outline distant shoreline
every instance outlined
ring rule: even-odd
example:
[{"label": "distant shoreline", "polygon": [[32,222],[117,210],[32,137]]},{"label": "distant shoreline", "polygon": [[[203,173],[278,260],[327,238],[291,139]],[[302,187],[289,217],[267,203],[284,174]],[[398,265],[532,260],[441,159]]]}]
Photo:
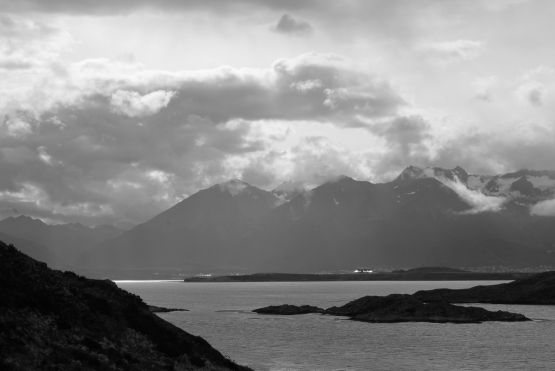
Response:
[{"label": "distant shoreline", "polygon": [[476,272],[409,272],[351,273],[327,274],[301,274],[279,273],[262,273],[242,275],[228,275],[207,277],[205,276],[185,278],[183,282],[307,282],[330,281],[452,281],[513,280],[528,277],[533,273],[516,272],[498,273]]}]

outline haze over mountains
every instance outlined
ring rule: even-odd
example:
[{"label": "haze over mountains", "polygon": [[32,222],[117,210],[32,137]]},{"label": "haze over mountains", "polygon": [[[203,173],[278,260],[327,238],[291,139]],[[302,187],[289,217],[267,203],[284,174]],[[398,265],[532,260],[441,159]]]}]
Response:
[{"label": "haze over mountains", "polygon": [[78,223],[49,225],[40,220],[21,215],[17,217],[8,217],[0,222],[0,239],[7,243],[12,243],[24,252],[36,259],[47,262],[50,266],[67,268],[74,265],[75,261],[83,252],[105,240],[110,239],[120,234],[123,230],[107,225],[103,225],[95,227],[88,227]]},{"label": "haze over mountains", "polygon": [[547,215],[550,208],[537,208],[555,197],[555,172],[525,170],[496,176],[469,175],[460,167],[452,169],[430,168],[423,169],[410,166],[391,182],[378,184],[341,177],[310,190],[288,187],[290,192],[265,191],[237,179],[202,190],[146,222],[89,250],[80,260],[80,264],[95,268],[134,269],[143,268],[156,269],[179,268],[191,273],[208,272],[253,272],[258,271],[309,272],[343,270],[361,266],[380,267],[411,267],[424,265],[524,267],[555,264],[555,217]]}]

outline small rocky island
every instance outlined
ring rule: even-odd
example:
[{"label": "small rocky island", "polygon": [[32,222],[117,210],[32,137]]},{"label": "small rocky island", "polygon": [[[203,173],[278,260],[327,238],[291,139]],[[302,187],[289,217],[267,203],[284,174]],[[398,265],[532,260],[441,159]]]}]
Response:
[{"label": "small rocky island", "polygon": [[249,370],[226,358],[203,339],[186,332],[160,318],[137,296],[118,288],[112,281],[87,279],[70,272],[62,272],[49,269],[46,264],[36,261],[21,253],[13,247],[0,242],[0,370],[220,370]]},{"label": "small rocky island", "polygon": [[148,305],[149,310],[153,313],[164,313],[180,311],[181,312],[189,311],[189,310],[181,308],[169,308],[151,305]]},{"label": "small rocky island", "polygon": [[269,314],[290,315],[294,315],[314,313],[324,313],[325,311],[324,309],[314,306],[306,305],[298,306],[294,305],[284,304],[285,305],[269,306],[257,309],[253,311],[260,314]]},{"label": "small rocky island", "polygon": [[372,322],[440,322],[463,323],[478,323],[486,321],[523,321],[530,320],[523,315],[502,311],[489,311],[484,308],[452,305],[455,303],[523,304],[548,305],[555,305],[555,272],[545,272],[503,284],[484,286],[477,286],[467,289],[441,289],[420,291],[412,295],[393,294],[386,296],[368,296],[357,299],[339,307],[333,307],[326,309],[310,306],[277,305],[256,309],[253,311],[260,314],[292,315],[296,314],[317,313],[332,315],[346,316],[353,320]]},{"label": "small rocky island", "polygon": [[502,311],[489,311],[485,309],[476,307],[456,306],[444,301],[438,301],[431,303],[424,302],[412,295],[398,294],[392,294],[387,296],[367,296],[357,299],[339,307],[333,307],[326,309],[310,306],[278,305],[255,309],[254,312],[262,314],[292,315],[296,314],[317,313],[340,316],[346,316],[353,320],[368,322],[384,323],[407,322],[464,323],[480,323],[486,321],[525,321],[530,320],[524,315]]}]

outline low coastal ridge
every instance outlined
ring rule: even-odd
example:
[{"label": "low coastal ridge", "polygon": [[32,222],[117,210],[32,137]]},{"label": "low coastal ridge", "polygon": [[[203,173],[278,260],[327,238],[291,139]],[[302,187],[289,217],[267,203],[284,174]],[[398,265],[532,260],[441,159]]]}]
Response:
[{"label": "low coastal ridge", "polygon": [[185,278],[184,282],[280,282],[315,281],[456,281],[463,280],[467,281],[476,280],[514,280],[528,277],[533,275],[533,273],[525,272],[475,272],[443,267],[423,267],[406,270],[398,270],[389,272],[333,273],[260,273],[239,275],[203,276],[196,276]]}]

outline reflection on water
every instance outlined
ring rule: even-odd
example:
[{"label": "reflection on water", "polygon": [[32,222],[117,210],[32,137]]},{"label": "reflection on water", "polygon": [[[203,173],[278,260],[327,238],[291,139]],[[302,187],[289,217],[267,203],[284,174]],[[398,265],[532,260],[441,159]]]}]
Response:
[{"label": "reflection on water", "polygon": [[258,315],[249,311],[262,306],[281,304],[305,304],[327,307],[341,304],[365,295],[386,295],[392,293],[412,293],[419,290],[442,287],[459,288],[498,283],[493,281],[399,282],[320,282],[204,283],[120,281],[119,286],[142,297],[148,304],[189,309],[189,312],[162,313],[160,316],[189,332],[203,337],[224,354],[238,362],[259,370],[522,370],[555,370],[555,306],[482,305],[491,310],[506,310],[521,313],[538,321],[514,323],[493,322],[481,324],[441,324],[419,323],[378,324],[356,322],[337,317],[317,315],[286,316]]}]

